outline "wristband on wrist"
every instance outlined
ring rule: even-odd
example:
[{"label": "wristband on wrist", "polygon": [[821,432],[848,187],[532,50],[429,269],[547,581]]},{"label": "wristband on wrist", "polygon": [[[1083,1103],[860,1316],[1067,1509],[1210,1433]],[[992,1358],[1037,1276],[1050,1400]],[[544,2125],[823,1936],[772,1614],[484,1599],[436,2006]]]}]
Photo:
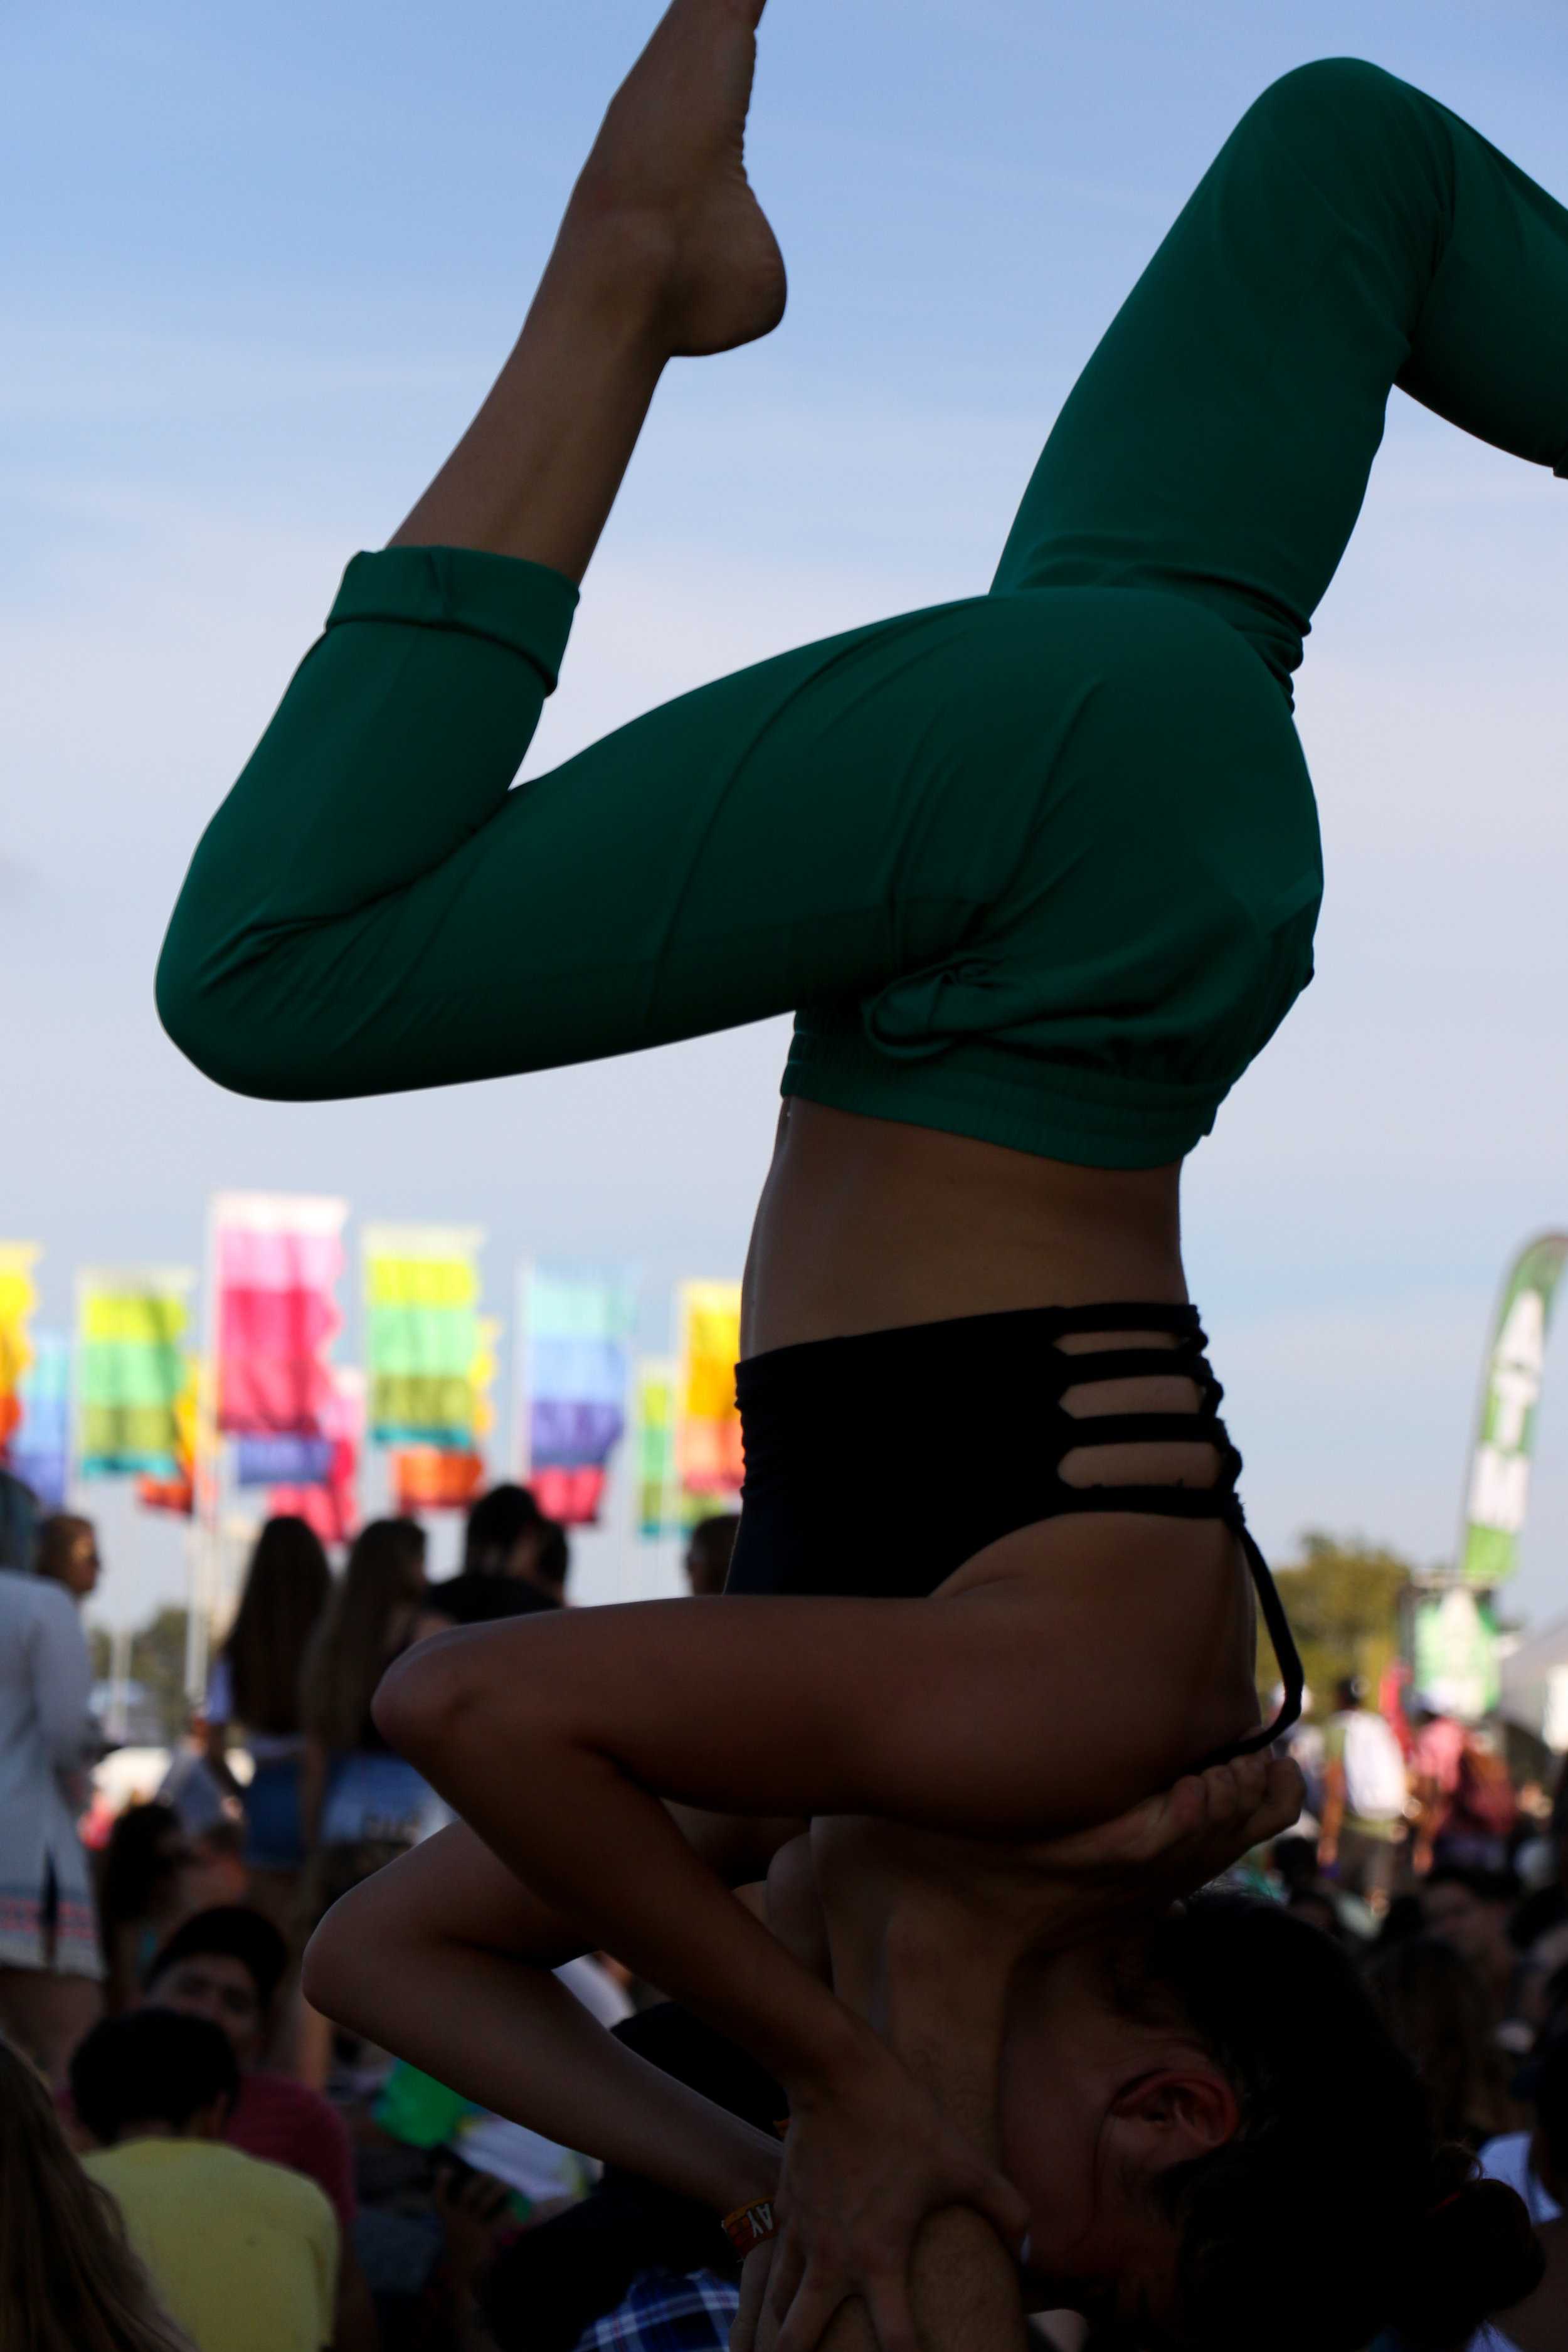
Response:
[{"label": "wristband on wrist", "polygon": [[723,2218],[721,2225],[736,2251],[743,2258],[776,2233],[773,2200],[768,2199],[751,2203],[737,2209]]}]

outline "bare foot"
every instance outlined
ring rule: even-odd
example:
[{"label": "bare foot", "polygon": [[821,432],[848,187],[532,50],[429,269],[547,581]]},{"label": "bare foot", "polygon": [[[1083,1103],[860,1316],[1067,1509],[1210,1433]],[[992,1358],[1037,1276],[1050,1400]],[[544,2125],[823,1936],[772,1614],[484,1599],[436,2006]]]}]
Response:
[{"label": "bare foot", "polygon": [[658,322],[671,356],[710,356],[772,332],[784,314],[787,287],[783,254],[745,176],[744,134],[756,59],[756,28],[767,0],[674,0],[611,103],[567,209],[562,237],[615,236],[640,249],[647,273],[659,282]]}]

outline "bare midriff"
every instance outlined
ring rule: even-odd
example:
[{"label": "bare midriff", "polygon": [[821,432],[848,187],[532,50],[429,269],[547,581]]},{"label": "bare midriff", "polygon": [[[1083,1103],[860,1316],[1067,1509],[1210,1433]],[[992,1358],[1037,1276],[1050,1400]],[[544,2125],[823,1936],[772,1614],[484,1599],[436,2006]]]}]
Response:
[{"label": "bare midriff", "polygon": [[[749,1357],[795,1344],[1006,1310],[1134,1301],[1184,1305],[1187,1296],[1180,1253],[1179,1164],[1149,1171],[1110,1171],[1068,1164],[936,1130],[850,1113],[794,1097],[785,1100],[752,1234],[742,1299],[742,1355]],[[1217,1465],[1211,1448],[1191,1443],[1083,1449],[1061,1465],[1069,1485],[1163,1479],[1211,1484]],[[1194,1409],[1199,1400],[1190,1380],[1150,1378],[1084,1385],[1063,1399],[1069,1410],[1092,1419],[1098,1413]],[[1100,1346],[1173,1344],[1167,1334],[1109,1333],[1064,1339],[1066,1350],[1090,1352]]]},{"label": "bare midriff", "polygon": [[751,1356],[796,1343],[1009,1309],[1137,1300],[1184,1304],[1187,1295],[1180,1252],[1179,1163],[1151,1171],[1106,1171],[1073,1165],[937,1130],[842,1111],[795,1096],[785,1100],[751,1241],[742,1304],[742,1354]]}]

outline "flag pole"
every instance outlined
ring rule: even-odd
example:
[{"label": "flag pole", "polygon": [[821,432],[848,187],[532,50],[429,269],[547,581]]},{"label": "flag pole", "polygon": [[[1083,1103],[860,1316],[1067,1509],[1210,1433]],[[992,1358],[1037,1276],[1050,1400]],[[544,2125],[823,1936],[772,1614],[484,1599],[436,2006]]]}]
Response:
[{"label": "flag pole", "polygon": [[531,1402],[529,1390],[528,1361],[529,1305],[534,1261],[531,1255],[516,1261],[514,1278],[511,1397],[509,1457],[513,1483],[527,1486],[531,1469]]},{"label": "flag pole", "polygon": [[208,1618],[216,1580],[221,1502],[219,1493],[222,1439],[217,1428],[219,1320],[217,1264],[217,1196],[209,1194],[206,1212],[203,1340],[197,1365],[197,1391],[192,1461],[193,1510],[188,1537],[188,1591],[185,1665],[185,1694],[193,1706],[201,1705],[205,1694],[210,1632]]}]

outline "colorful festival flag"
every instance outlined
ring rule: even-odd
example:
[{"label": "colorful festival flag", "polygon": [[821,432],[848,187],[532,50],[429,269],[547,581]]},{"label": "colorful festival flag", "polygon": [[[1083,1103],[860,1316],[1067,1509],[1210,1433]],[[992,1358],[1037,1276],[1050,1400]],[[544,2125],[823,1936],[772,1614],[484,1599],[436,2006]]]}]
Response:
[{"label": "colorful festival flag", "polygon": [[[183,1381],[175,1407],[176,1443],[173,1475],[139,1476],[135,1496],[141,1507],[193,1517],[195,1507],[198,1413],[202,1410],[201,1394],[202,1368],[196,1356],[185,1354]],[[209,1465],[204,1473],[204,1486],[209,1486],[213,1478],[211,1434],[204,1454]]]},{"label": "colorful festival flag", "polygon": [[321,1434],[333,1384],[325,1355],[342,1323],[333,1294],[342,1265],[342,1231],[348,1205],[340,1200],[301,1196],[229,1193],[215,1196],[213,1252],[217,1289],[217,1430],[234,1435]]},{"label": "colorful festival flag", "polygon": [[1557,1283],[1568,1249],[1568,1234],[1551,1233],[1535,1238],[1521,1250],[1506,1276],[1494,1322],[1468,1486],[1459,1571],[1468,1586],[1489,1590],[1504,1582],[1517,1568],[1519,1542],[1525,1518],[1546,1339]]},{"label": "colorful festival flag", "polygon": [[165,1478],[176,1475],[179,1443],[176,1410],[186,1375],[185,1337],[190,1324],[195,1273],[189,1269],[133,1268],[121,1270],[83,1269],[77,1277],[77,1445],[79,1474],[84,1477],[137,1475]]},{"label": "colorful festival flag", "polygon": [[363,1232],[363,1264],[370,1433],[377,1444],[473,1451],[481,1402],[474,1373],[480,1350],[477,1253],[484,1236],[479,1229],[372,1225]]},{"label": "colorful festival flag", "polygon": [[7,1466],[31,1489],[45,1510],[64,1509],[68,1487],[70,1441],[69,1414],[70,1342],[67,1334],[38,1332],[32,1337],[32,1360],[19,1384],[20,1421],[8,1449]]},{"label": "colorful festival flag", "polygon": [[679,1486],[688,1495],[731,1497],[739,1492],[744,1475],[734,1370],[740,1352],[740,1284],[689,1280],[679,1286],[680,1364],[675,1437],[676,1462]]},{"label": "colorful festival flag", "polygon": [[416,1516],[424,1511],[464,1508],[484,1489],[489,1476],[487,1460],[477,1441],[489,1433],[494,1424],[494,1406],[489,1393],[497,1370],[497,1347],[501,1325],[496,1318],[477,1318],[477,1345],[470,1372],[475,1402],[475,1441],[458,1447],[428,1445],[395,1448],[389,1456],[396,1509],[405,1516]]},{"label": "colorful festival flag", "polygon": [[675,1469],[674,1410],[677,1368],[669,1361],[649,1360],[638,1366],[637,1382],[637,1520],[640,1536],[655,1540],[683,1532],[679,1491]]},{"label": "colorful festival flag", "polygon": [[42,1254],[41,1244],[0,1242],[0,1463],[6,1460],[8,1448],[21,1418],[20,1385],[32,1358],[27,1326],[37,1303],[32,1271]]},{"label": "colorful festival flag", "polygon": [[402,1516],[416,1516],[431,1511],[466,1508],[487,1485],[487,1467],[484,1456],[476,1452],[446,1450],[435,1447],[412,1447],[395,1450],[391,1461],[395,1510]]},{"label": "colorful festival flag", "polygon": [[534,1267],[522,1269],[519,1284],[521,1416],[520,1446],[524,1475],[544,1515],[565,1526],[597,1522],[612,1452],[625,1433],[631,1350],[637,1316],[637,1283],[629,1274],[605,1275]]},{"label": "colorful festival flag", "polygon": [[[304,1518],[324,1543],[348,1542],[355,1536],[360,1521],[358,1478],[365,1421],[365,1377],[357,1368],[332,1367],[332,1393],[324,1410],[325,1433],[321,1440],[241,1440],[240,1452],[247,1444],[291,1444],[318,1450],[295,1456],[294,1475],[280,1475],[267,1498],[269,1516],[295,1516]],[[317,1470],[317,1475],[297,1475],[303,1470]]]}]

